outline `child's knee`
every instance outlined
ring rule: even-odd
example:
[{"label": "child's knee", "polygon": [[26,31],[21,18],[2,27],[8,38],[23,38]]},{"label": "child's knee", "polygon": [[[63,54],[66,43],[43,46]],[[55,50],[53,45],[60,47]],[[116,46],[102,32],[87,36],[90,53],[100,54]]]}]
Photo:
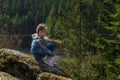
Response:
[{"label": "child's knee", "polygon": [[53,51],[55,47],[56,46],[52,43],[47,43],[46,46],[49,50]]}]

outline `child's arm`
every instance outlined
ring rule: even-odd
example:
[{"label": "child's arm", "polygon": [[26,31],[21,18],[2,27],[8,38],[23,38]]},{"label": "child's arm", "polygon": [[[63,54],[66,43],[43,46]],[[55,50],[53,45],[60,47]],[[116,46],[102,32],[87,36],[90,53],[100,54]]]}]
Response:
[{"label": "child's arm", "polygon": [[43,41],[40,41],[40,46],[43,50],[45,53],[49,55],[50,54],[52,54],[52,52],[45,47]]}]

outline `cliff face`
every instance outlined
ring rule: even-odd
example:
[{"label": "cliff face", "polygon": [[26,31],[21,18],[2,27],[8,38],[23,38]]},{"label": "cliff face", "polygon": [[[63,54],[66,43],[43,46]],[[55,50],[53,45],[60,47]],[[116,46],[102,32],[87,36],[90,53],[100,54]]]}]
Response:
[{"label": "cliff face", "polygon": [[37,80],[35,79],[40,80],[71,80],[69,75],[68,75],[61,69],[56,66],[53,67],[49,66],[43,62],[42,61],[36,62],[33,56],[31,55],[26,54],[22,52],[9,49],[0,49],[0,71],[5,72],[13,76],[22,80]]}]

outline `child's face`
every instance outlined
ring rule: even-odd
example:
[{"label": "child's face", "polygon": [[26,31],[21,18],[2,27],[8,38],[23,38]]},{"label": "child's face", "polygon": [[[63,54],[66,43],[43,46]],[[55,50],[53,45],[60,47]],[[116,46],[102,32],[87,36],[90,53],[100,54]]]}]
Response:
[{"label": "child's face", "polygon": [[40,36],[44,37],[46,34],[46,30],[42,30],[44,31],[39,31],[39,36]]}]

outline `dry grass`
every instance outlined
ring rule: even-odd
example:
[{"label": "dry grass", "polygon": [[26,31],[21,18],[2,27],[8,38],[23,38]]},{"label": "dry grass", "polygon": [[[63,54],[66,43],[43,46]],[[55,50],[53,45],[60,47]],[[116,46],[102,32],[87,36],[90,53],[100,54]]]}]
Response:
[{"label": "dry grass", "polygon": [[0,35],[0,41],[1,45],[0,43],[0,48],[5,48],[16,49],[24,47],[26,47],[30,46],[31,38],[30,36],[18,35]]}]

